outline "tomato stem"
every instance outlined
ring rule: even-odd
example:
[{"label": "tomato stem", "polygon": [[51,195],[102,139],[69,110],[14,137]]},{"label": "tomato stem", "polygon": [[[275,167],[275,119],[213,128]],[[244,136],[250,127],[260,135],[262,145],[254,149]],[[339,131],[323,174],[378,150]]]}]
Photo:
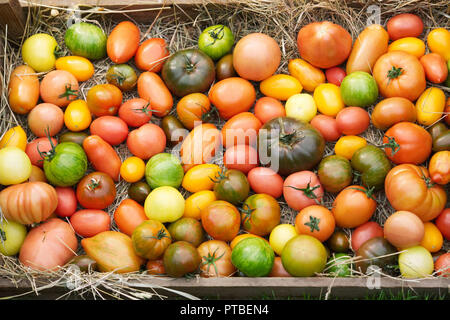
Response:
[{"label": "tomato stem", "polygon": [[226,174],[227,170],[226,168],[221,168],[220,171],[218,171],[214,177],[214,178],[209,177],[209,178],[213,183],[217,183],[226,178],[227,178]]},{"label": "tomato stem", "polygon": [[223,26],[219,26],[209,31],[208,33],[213,40],[214,41],[206,46],[214,45],[215,44],[217,40],[219,40],[223,39],[224,33],[224,28],[225,26],[221,25]]},{"label": "tomato stem", "polygon": [[399,151],[401,147],[396,141],[394,137],[390,137],[385,135],[386,138],[387,136],[388,141],[389,142],[384,144],[378,147],[382,148],[391,148],[391,156],[393,156]]},{"label": "tomato stem", "polygon": [[250,221],[252,213],[257,209],[253,209],[246,203],[244,203],[242,208],[239,208],[239,211],[244,215],[243,220],[243,224],[249,229],[251,228]]},{"label": "tomato stem", "polygon": [[150,106],[150,102],[148,102],[145,106],[141,108],[138,108],[132,109],[138,113],[143,113],[147,115],[148,116],[152,116],[148,113],[151,112],[156,112],[159,110],[154,110],[149,108]]},{"label": "tomato stem", "polygon": [[119,85],[122,85],[123,83],[126,79],[126,77],[118,71],[117,70],[117,75],[116,73],[112,74],[111,75],[112,78],[116,80]]},{"label": "tomato stem", "polygon": [[432,181],[430,177],[426,177],[423,173],[422,171],[422,178],[424,181],[427,187],[427,188],[431,188],[434,187],[435,184]]},{"label": "tomato stem", "polygon": [[207,271],[209,275],[209,271],[212,264],[213,265],[215,270],[216,275],[217,277],[219,273],[218,270],[216,263],[216,261],[220,260],[224,255],[226,253],[224,252],[218,257],[216,257],[216,253],[219,248],[215,248],[217,249],[212,253],[212,256],[210,252],[208,252],[208,256],[203,256],[204,261],[202,261],[202,266],[204,265],[208,265]]},{"label": "tomato stem", "polygon": [[320,221],[320,218],[315,217],[310,215],[310,221],[303,224],[305,225],[309,227],[310,227],[310,231],[313,232],[316,230],[316,231],[320,231],[319,225]]},{"label": "tomato stem", "polygon": [[6,234],[3,229],[0,228],[0,239],[2,243],[7,240]]},{"label": "tomato stem", "polygon": [[320,187],[320,185],[319,184],[311,188],[310,183],[311,183],[311,179],[307,184],[306,188],[299,188],[292,186],[285,186],[291,188],[292,188],[299,191],[302,191],[304,195],[310,199],[313,199],[317,201],[315,202],[318,202],[316,194],[313,191]]},{"label": "tomato stem", "polygon": [[[65,92],[57,97],[61,98],[65,98],[69,101],[73,101],[77,99],[79,97],[79,93],[78,90],[73,90],[71,89],[72,85],[70,84],[66,84],[65,87]],[[73,96],[74,98],[72,99],[69,97]]]},{"label": "tomato stem", "polygon": [[366,189],[363,187],[352,187],[348,189],[352,189],[357,190],[363,192],[367,197],[368,198],[372,199],[372,200],[376,201],[376,199],[374,197],[375,190],[375,186],[369,187],[371,188]]},{"label": "tomato stem", "polygon": [[92,191],[97,188],[100,184],[100,180],[93,178],[91,178],[90,182],[87,186],[88,190]]},{"label": "tomato stem", "polygon": [[45,130],[45,134],[46,136],[49,140],[51,148],[52,149],[47,152],[43,152],[39,150],[39,144],[37,144],[37,151],[41,158],[39,161],[47,160],[51,160],[54,156],[55,154],[55,150],[56,146],[53,143],[50,134],[49,126],[47,124],[47,128]]},{"label": "tomato stem", "polygon": [[388,82],[388,86],[392,79],[396,79],[397,78],[403,73],[403,69],[399,67],[400,68],[396,68],[395,66],[392,66],[392,69],[389,70],[387,74],[388,79],[389,78]]}]

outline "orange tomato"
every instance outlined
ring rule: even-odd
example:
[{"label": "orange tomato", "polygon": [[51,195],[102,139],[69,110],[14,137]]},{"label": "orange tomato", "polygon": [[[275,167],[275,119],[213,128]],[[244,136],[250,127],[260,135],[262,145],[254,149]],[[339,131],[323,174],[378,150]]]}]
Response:
[{"label": "orange tomato", "polygon": [[39,104],[29,112],[27,120],[30,130],[38,137],[54,136],[60,132],[63,127],[64,123],[64,112],[57,106],[48,102]]},{"label": "orange tomato", "polygon": [[293,95],[301,92],[303,88],[299,80],[291,75],[281,74],[276,74],[260,82],[260,89],[261,93],[267,96],[280,100],[284,101]]},{"label": "orange tomato", "polygon": [[39,98],[39,89],[40,87],[39,80],[34,70],[30,67],[25,65],[22,65],[15,68],[11,74],[8,89],[8,101],[11,108],[15,113],[22,114],[26,114],[37,105]]},{"label": "orange tomato", "polygon": [[448,70],[446,62],[442,56],[436,53],[430,53],[420,57],[420,61],[425,71],[426,78],[430,81],[438,84],[444,82],[447,78],[448,74]]},{"label": "orange tomato", "polygon": [[243,112],[234,116],[227,121],[222,128],[222,141],[225,148],[231,147],[240,144],[245,144],[253,146],[256,146],[257,139],[259,130],[262,125],[261,121],[251,112]]},{"label": "orange tomato", "polygon": [[120,64],[125,63],[131,59],[135,54],[138,49],[140,38],[140,30],[132,21],[128,21],[121,22],[113,29],[108,37],[106,47],[107,53],[110,59],[116,64]]},{"label": "orange tomato", "polygon": [[79,85],[77,80],[74,75],[67,71],[63,70],[55,70],[46,74],[42,80],[40,84],[40,93],[41,99],[45,102],[54,104],[61,107],[65,107],[72,101],[78,99],[79,95]]},{"label": "orange tomato", "polygon": [[300,211],[297,215],[295,219],[295,228],[299,234],[304,234],[312,236],[316,238],[322,242],[326,241],[333,233],[335,229],[335,220],[333,215],[328,209],[323,206],[319,205],[313,205],[305,208]]},{"label": "orange tomato", "polygon": [[128,135],[126,142],[128,148],[132,154],[144,160],[146,160],[156,154],[163,152],[166,146],[166,142],[167,138],[162,128],[157,125],[152,123],[148,123],[143,125],[137,129],[131,131]]},{"label": "orange tomato", "polygon": [[99,84],[90,88],[87,94],[86,100],[88,107],[92,114],[98,117],[106,115],[113,115],[117,114],[118,110],[122,103],[123,96],[121,90],[115,86],[111,84]]},{"label": "orange tomato", "polygon": [[436,225],[431,222],[426,222],[424,225],[424,234],[423,238],[420,243],[420,245],[432,253],[437,252],[442,248],[443,244],[443,236],[439,229],[436,226]]},{"label": "orange tomato", "polygon": [[209,112],[211,108],[209,99],[205,94],[201,93],[194,93],[186,95],[178,101],[176,109],[177,113],[179,119],[182,123],[187,129],[192,130],[196,124],[202,122]]},{"label": "orange tomato", "polygon": [[324,72],[320,69],[315,67],[306,61],[298,58],[297,59],[293,59],[289,61],[288,66],[288,70],[291,75],[300,81],[301,84],[306,91],[313,92],[316,87],[320,84],[325,82],[325,76]]},{"label": "orange tomato", "polygon": [[399,97],[393,97],[391,98],[384,99],[377,104],[372,112],[371,119],[373,125],[377,128],[381,130],[385,130],[397,123],[405,121],[406,122],[416,122],[416,110],[414,104],[409,100],[405,98]]},{"label": "orange tomato", "polygon": [[137,67],[142,70],[147,71],[156,72],[160,72],[164,63],[165,59],[169,56],[169,52],[167,44],[165,40],[161,38],[151,38],[144,41],[138,48],[135,57],[135,62]]},{"label": "orange tomato", "polygon": [[246,174],[252,169],[257,167],[259,163],[257,150],[251,146],[243,144],[239,144],[231,147],[226,150],[223,157],[224,165],[227,169],[235,169],[240,171]]},{"label": "orange tomato", "polygon": [[388,48],[388,52],[395,51],[401,51],[409,53],[413,55],[418,58],[421,58],[425,53],[425,44],[421,39],[414,37],[407,37],[396,40],[390,44]]},{"label": "orange tomato", "polygon": [[286,112],[284,107],[282,103],[278,100],[274,98],[268,97],[262,97],[256,101],[254,109],[254,113],[257,118],[264,124],[269,121],[275,118],[280,117],[286,116]]},{"label": "orange tomato", "polygon": [[429,171],[432,181],[441,185],[447,185],[450,181],[450,151],[445,150],[445,151],[436,152],[431,158],[429,164]]},{"label": "orange tomato", "polygon": [[92,135],[84,139],[83,144],[83,148],[87,156],[89,161],[97,172],[98,171],[108,174],[113,180],[117,182],[119,178],[121,164],[122,164],[121,160],[114,148],[104,140],[100,137],[96,135]]},{"label": "orange tomato", "polygon": [[139,97],[144,99],[150,102],[152,110],[157,117],[163,117],[168,114],[171,109],[173,105],[173,98],[171,93],[159,75],[153,72],[144,72],[138,77],[137,88]]},{"label": "orange tomato", "polygon": [[131,199],[124,199],[119,205],[114,212],[114,216],[113,217],[116,224],[120,231],[130,236],[131,236],[136,227],[140,225],[143,221],[149,220],[145,214],[144,207],[135,201]]},{"label": "orange tomato", "polygon": [[55,62],[55,68],[58,70],[64,70],[69,72],[74,75],[77,80],[81,82],[89,79],[93,76],[94,72],[94,67],[92,63],[86,58],[79,56],[66,56],[58,58]]},{"label": "orange tomato", "polygon": [[418,245],[419,245],[424,235],[424,225],[420,218],[411,212],[407,211],[398,211],[393,214],[389,216],[385,222],[384,227],[384,236],[390,243],[398,248],[404,249]]}]

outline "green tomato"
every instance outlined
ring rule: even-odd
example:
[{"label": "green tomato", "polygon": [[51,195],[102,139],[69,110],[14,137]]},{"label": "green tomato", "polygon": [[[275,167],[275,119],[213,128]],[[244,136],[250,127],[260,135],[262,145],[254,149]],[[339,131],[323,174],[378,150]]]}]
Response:
[{"label": "green tomato", "polygon": [[384,181],[386,176],[392,167],[390,162],[386,156],[385,152],[379,148],[372,145],[368,145],[357,150],[353,155],[351,159],[351,166],[356,170],[361,173],[361,180],[364,185],[369,188],[373,187],[377,190],[382,189],[384,185]]},{"label": "green tomato", "polygon": [[340,87],[341,95],[343,100],[346,105],[351,106],[366,107],[375,103],[378,97],[378,87],[376,82],[372,76],[366,72],[360,71],[356,71],[346,76],[342,81]]},{"label": "green tomato", "polygon": [[26,181],[30,177],[32,169],[31,161],[25,152],[17,147],[5,147],[0,150],[0,184],[5,185],[18,184]]},{"label": "green tomato", "polygon": [[207,28],[200,34],[198,42],[199,49],[205,53],[209,56],[214,60],[218,60],[229,52],[230,52],[232,47],[234,43],[234,37],[232,32],[227,26],[221,25],[215,25]]},{"label": "green tomato", "polygon": [[106,56],[106,47],[107,37],[101,28],[94,24],[83,22],[79,22],[68,28],[65,34],[65,44],[74,55],[81,56],[92,60],[101,59]]},{"label": "green tomato", "polygon": [[169,186],[163,186],[155,189],[149,194],[145,201],[144,206],[145,213],[148,218],[156,220],[162,223],[173,222],[181,218],[184,212],[185,204],[185,199],[179,191],[173,187]]},{"label": "green tomato", "polygon": [[432,274],[434,269],[434,265],[433,258],[430,252],[421,246],[415,246],[407,249],[403,252],[399,254],[399,266],[401,275],[406,278],[421,278],[426,277]]},{"label": "green tomato", "polygon": [[351,275],[351,263],[347,262],[352,258],[350,256],[344,253],[338,253],[334,254],[334,252],[328,261],[326,267],[327,267],[327,271],[330,275],[331,276],[343,277],[347,277]]},{"label": "green tomato", "polygon": [[260,238],[254,237],[249,237],[238,242],[232,251],[231,260],[233,265],[239,270],[247,276],[252,277],[263,277],[269,274],[273,267],[275,256],[274,251],[266,241]]},{"label": "green tomato", "polygon": [[24,41],[22,48],[22,57],[23,61],[37,72],[44,72],[49,71],[54,68],[56,59],[55,55],[58,45],[54,37],[47,34],[42,33],[38,33],[31,36]]},{"label": "green tomato", "polygon": [[349,160],[341,156],[337,155],[331,155],[322,159],[319,164],[318,171],[318,176],[321,183],[325,190],[332,193],[337,193],[344,189],[345,187],[349,186],[352,181],[353,176],[352,172],[352,168]]},{"label": "green tomato", "polygon": [[0,223],[0,253],[7,256],[13,256],[18,254],[27,234],[27,230],[25,226],[13,221],[9,221],[3,220]]},{"label": "green tomato", "polygon": [[294,118],[300,120],[304,122],[310,122],[314,117],[317,113],[317,108],[315,102],[313,98],[310,94],[304,93],[298,93],[300,94],[295,94],[288,98],[285,105],[286,116]]},{"label": "green tomato", "polygon": [[155,155],[148,161],[146,165],[145,176],[147,182],[151,189],[154,189],[163,186],[169,186],[177,188],[181,185],[184,175],[184,171],[180,162],[178,158],[173,155],[169,153],[160,153]]}]

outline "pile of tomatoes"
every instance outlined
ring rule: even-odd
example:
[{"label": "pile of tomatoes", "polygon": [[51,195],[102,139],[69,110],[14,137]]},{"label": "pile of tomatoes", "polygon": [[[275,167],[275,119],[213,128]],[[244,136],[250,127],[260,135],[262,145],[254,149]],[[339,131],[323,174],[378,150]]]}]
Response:
[{"label": "pile of tomatoes", "polygon": [[[65,31],[64,46],[72,54],[58,58],[61,47],[51,35],[40,33],[27,38],[21,47],[23,63],[10,74],[8,95],[10,109],[25,118],[33,136],[28,137],[20,125],[3,132],[0,142],[0,208],[2,213],[0,253],[17,257],[22,264],[35,270],[53,270],[71,263],[88,272],[142,272],[179,277],[198,272],[203,277],[227,276],[274,277],[329,275],[342,277],[373,272],[376,267],[387,273],[406,277],[449,276],[450,254],[441,249],[450,236],[450,208],[446,208],[450,166],[450,101],[442,88],[450,86],[450,32],[442,27],[431,30],[423,42],[423,21],[414,14],[400,14],[388,20],[387,26],[369,25],[355,39],[341,26],[328,21],[309,23],[300,29],[297,36],[299,56],[288,61],[288,73],[277,74],[283,57],[277,40],[263,33],[250,33],[237,41],[227,25],[211,25],[200,34],[197,47],[171,52],[164,38],[150,38],[141,42],[139,28],[130,21],[121,22],[107,35],[95,24],[84,22],[75,23]],[[93,62],[111,64],[103,80],[82,92],[79,84],[92,78],[95,71]],[[383,192],[395,212],[387,216],[383,226],[373,220]],[[282,201],[295,212],[291,223],[282,222]],[[382,143],[375,145],[362,135],[369,130],[383,135]],[[128,187],[128,196],[119,193],[118,185]],[[323,197],[331,195],[334,203],[327,207]],[[119,154],[119,148],[132,155],[124,159]],[[327,145],[334,153],[326,152]]]}]

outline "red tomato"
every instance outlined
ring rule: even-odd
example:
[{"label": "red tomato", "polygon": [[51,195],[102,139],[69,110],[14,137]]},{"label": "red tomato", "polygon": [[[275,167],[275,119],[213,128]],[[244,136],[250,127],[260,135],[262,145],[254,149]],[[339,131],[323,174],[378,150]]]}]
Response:
[{"label": "red tomato", "polygon": [[140,98],[132,98],[121,105],[118,112],[119,117],[126,122],[127,125],[131,127],[139,127],[147,123],[151,120],[152,115],[152,111],[150,105],[150,104],[147,100]]},{"label": "red tomato", "polygon": [[254,115],[249,112],[243,112],[234,116],[225,123],[221,130],[222,134],[222,143],[225,148],[228,148],[240,144],[245,144],[256,147],[257,139],[259,130],[262,125],[261,121]]},{"label": "red tomato", "polygon": [[173,106],[173,98],[171,93],[159,75],[153,72],[144,72],[138,77],[137,88],[139,97],[146,100],[150,102],[152,110],[157,117],[163,117],[169,113]]},{"label": "red tomato", "polygon": [[438,84],[443,82],[447,79],[448,73],[447,63],[441,55],[437,53],[430,53],[424,55],[419,59],[425,71],[425,75],[428,80],[434,83]]},{"label": "red tomato", "polygon": [[270,97],[262,97],[256,101],[254,111],[255,116],[264,124],[274,118],[286,116],[286,112],[284,107],[282,103],[278,100],[274,98]]},{"label": "red tomato", "polygon": [[125,63],[131,59],[135,54],[138,48],[140,39],[140,30],[135,24],[130,21],[123,21],[118,24],[111,32],[107,40],[107,53],[110,59],[116,64],[120,64]]},{"label": "red tomato", "polygon": [[249,182],[251,189],[256,193],[263,193],[271,195],[275,198],[279,198],[283,193],[283,178],[273,170],[269,168],[263,167],[257,167],[252,169],[248,173],[247,178]]},{"label": "red tomato", "polygon": [[338,140],[341,135],[341,133],[338,128],[338,124],[336,119],[330,116],[319,114],[318,114],[311,120],[310,124],[320,132],[326,141],[334,141]]},{"label": "red tomato", "polygon": [[107,212],[100,210],[90,209],[86,209],[75,212],[70,218],[70,222],[75,232],[82,237],[92,237],[101,232],[110,230],[111,223],[110,218]]},{"label": "red tomato", "polygon": [[121,90],[117,87],[111,84],[99,84],[90,88],[87,94],[86,100],[88,107],[92,114],[98,117],[106,115],[115,115],[118,109],[122,103],[122,98],[123,98]]},{"label": "red tomato", "polygon": [[77,200],[75,190],[71,187],[55,187],[58,199],[58,205],[54,213],[60,217],[68,217],[72,216],[75,212],[77,208]]},{"label": "red tomato", "polygon": [[58,106],[63,107],[67,106],[70,102],[78,99],[79,93],[79,87],[78,82],[74,75],[67,71],[63,70],[55,70],[51,71],[45,75],[40,84],[40,97],[44,102],[51,103]]},{"label": "red tomato", "polygon": [[169,52],[167,44],[165,40],[161,38],[150,38],[145,41],[141,44],[137,50],[135,57],[135,62],[137,67],[142,70],[147,71],[157,72],[161,71],[163,65],[165,60],[169,56]]},{"label": "red tomato", "polygon": [[166,137],[163,130],[158,126],[152,123],[148,123],[141,126],[141,127],[130,132],[128,136],[127,143],[128,148],[132,154],[144,160],[146,160],[156,154],[163,152],[166,146]]},{"label": "red tomato", "polygon": [[369,221],[359,226],[352,232],[351,239],[351,246],[354,252],[356,252],[362,244],[371,239],[377,237],[383,237],[384,235],[383,229],[377,222]]},{"label": "red tomato", "polygon": [[423,22],[419,16],[409,13],[403,13],[395,16],[388,20],[387,25],[387,31],[389,35],[390,39],[394,41],[401,38],[410,37],[418,37],[422,34],[423,30]]},{"label": "red tomato", "polygon": [[[48,138],[43,137],[41,138],[37,138],[27,144],[25,151],[25,152],[28,156],[31,162],[31,164],[37,166],[41,168],[43,167],[43,159],[40,153],[40,152],[45,153],[51,150],[52,148],[50,141]],[[57,140],[53,138],[51,138],[52,143],[55,147],[58,143]]]},{"label": "red tomato", "polygon": [[90,126],[90,131],[92,135],[98,135],[111,145],[118,145],[122,143],[127,138],[128,134],[128,127],[125,121],[118,117],[114,116],[101,116],[93,121]]},{"label": "red tomato", "polygon": [[438,276],[442,276],[447,278],[450,277],[450,253],[445,253],[438,258],[435,263],[435,272],[436,270]]},{"label": "red tomato", "polygon": [[345,70],[339,67],[333,67],[331,68],[330,68],[325,71],[325,75],[327,80],[327,82],[340,86],[341,83],[344,78],[345,78],[346,74]]},{"label": "red tomato", "polygon": [[114,182],[109,175],[102,172],[94,172],[87,175],[81,179],[77,186],[76,194],[79,204],[85,208],[90,209],[104,209],[113,203],[116,195],[116,188]]},{"label": "red tomato", "polygon": [[338,130],[342,133],[346,135],[358,135],[366,131],[369,126],[370,122],[370,117],[367,111],[362,108],[358,107],[346,107],[339,112],[336,117],[337,124],[338,126]]},{"label": "red tomato", "polygon": [[227,169],[235,169],[240,171],[246,174],[252,169],[258,166],[258,154],[256,149],[248,145],[237,145],[227,149],[224,154],[223,160],[224,164]]},{"label": "red tomato", "polygon": [[122,163],[120,158],[115,149],[109,144],[99,136],[95,135],[91,135],[84,139],[82,146],[87,155],[88,159],[95,170],[108,174],[114,181],[118,181],[120,173],[120,168]]},{"label": "red tomato", "polygon": [[289,207],[297,211],[309,206],[318,204],[323,197],[324,191],[316,174],[311,171],[301,171],[289,175],[285,180],[283,186],[283,196]]},{"label": "red tomato", "polygon": [[435,220],[435,224],[442,234],[447,240],[450,240],[450,208],[445,208],[439,215]]}]

